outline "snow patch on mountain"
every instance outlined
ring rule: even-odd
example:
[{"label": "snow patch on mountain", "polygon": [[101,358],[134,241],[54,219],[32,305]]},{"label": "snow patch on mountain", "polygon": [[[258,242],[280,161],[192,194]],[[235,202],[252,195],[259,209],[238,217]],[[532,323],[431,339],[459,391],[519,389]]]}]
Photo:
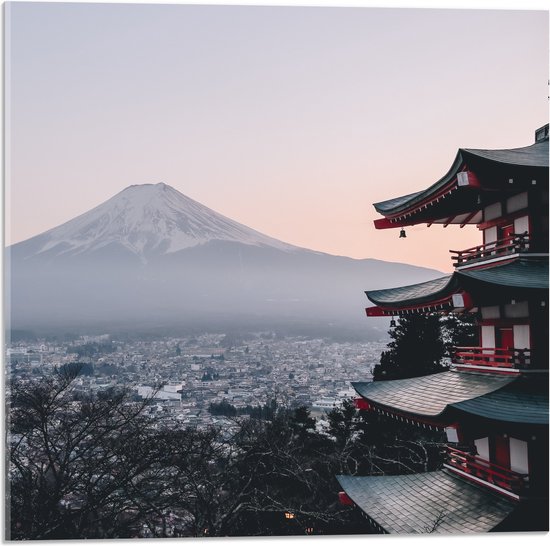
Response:
[{"label": "snow patch on mountain", "polygon": [[146,261],[146,256],[151,253],[172,253],[213,241],[229,241],[258,246],[263,245],[286,251],[296,251],[297,247],[272,238],[228,218],[197,202],[164,183],[130,186],[99,206],[39,236],[45,241],[38,253],[59,249],[59,254],[80,254],[94,251],[113,243],[120,244]]}]

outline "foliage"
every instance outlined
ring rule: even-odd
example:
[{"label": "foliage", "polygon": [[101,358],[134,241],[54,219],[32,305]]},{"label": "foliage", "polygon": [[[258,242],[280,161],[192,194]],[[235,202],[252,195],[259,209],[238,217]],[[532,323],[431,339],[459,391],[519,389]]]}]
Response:
[{"label": "foliage", "polygon": [[476,314],[471,313],[460,315],[449,314],[441,319],[442,334],[445,347],[446,355],[451,357],[452,348],[457,347],[470,347],[479,345],[478,318]]},{"label": "foliage", "polygon": [[35,382],[14,385],[11,407],[10,437],[11,539],[113,538],[139,536],[243,536],[258,535],[371,533],[359,510],[339,505],[337,474],[374,474],[424,471],[437,467],[438,438],[369,413],[357,412],[350,400],[327,415],[328,427],[325,433],[316,429],[316,422],[305,407],[289,408],[273,400],[259,407],[253,417],[233,416],[231,426],[169,430],[159,428],[153,418],[142,415],[148,401],[134,403],[126,392],[116,391],[78,401],[72,394],[79,365],[62,366],[54,375]]},{"label": "foliage", "polygon": [[398,318],[396,327],[390,330],[389,334],[392,340],[388,345],[388,350],[383,352],[379,364],[373,369],[374,381],[400,379],[422,376],[446,370],[445,359],[451,357],[453,347],[478,346],[477,316],[474,314],[456,315],[451,314],[443,317],[436,315],[411,315]]},{"label": "foliage", "polygon": [[388,350],[382,353],[380,363],[373,369],[373,377],[375,381],[409,378],[435,373],[444,369],[441,364],[445,351],[439,316],[429,315],[412,315],[399,318],[396,327],[390,330],[389,334],[392,340],[388,345]]},{"label": "foliage", "polygon": [[136,478],[154,466],[154,454],[149,448],[148,426],[141,416],[143,405],[129,404],[126,392],[120,391],[99,399],[89,398],[78,403],[72,399],[72,386],[80,368],[77,364],[61,367],[52,377],[43,378],[34,385],[15,385],[11,402],[10,423],[10,476],[12,539],[97,538],[119,536],[122,513],[127,517],[133,507],[133,498],[141,489],[141,484],[135,482]]}]

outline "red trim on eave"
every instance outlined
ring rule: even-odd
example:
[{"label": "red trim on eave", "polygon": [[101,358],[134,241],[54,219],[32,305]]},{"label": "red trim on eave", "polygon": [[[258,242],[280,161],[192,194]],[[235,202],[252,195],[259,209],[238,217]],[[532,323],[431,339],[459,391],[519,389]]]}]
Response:
[{"label": "red trim on eave", "polygon": [[345,506],[352,506],[355,504],[345,491],[340,491],[338,494],[340,504],[344,505]]},{"label": "red trim on eave", "polygon": [[396,220],[392,221],[385,217],[383,218],[379,218],[374,221],[374,225],[375,229],[390,229],[398,227],[413,226],[417,224],[422,224],[426,222],[426,220],[422,220],[410,221],[408,222],[404,220]]},{"label": "red trim on eave", "polygon": [[428,312],[440,310],[450,305],[452,309],[452,295],[445,298],[426,303],[401,307],[386,307],[374,306],[365,309],[367,317],[380,317],[385,316],[398,315],[401,313],[406,314],[409,312]]},{"label": "red trim on eave", "polygon": [[448,421],[439,421],[406,413],[373,403],[371,400],[362,397],[354,399],[354,404],[357,409],[363,409],[366,411],[379,413],[404,422],[408,422],[410,421],[418,425],[424,425],[438,429],[443,430],[450,424]]},{"label": "red trim on eave", "polygon": [[[431,225],[435,220],[439,220],[439,217],[431,217],[420,220],[412,219],[412,216],[425,209],[435,204],[455,190],[461,188],[470,188],[477,189],[482,186],[477,176],[473,171],[469,171],[467,166],[463,165],[461,169],[453,179],[435,193],[427,196],[421,201],[410,207],[405,209],[399,213],[386,215],[382,214],[384,218],[374,220],[375,229],[386,229],[414,225],[424,223]],[[458,174],[463,172],[468,172],[468,185],[458,185]],[[468,221],[479,211],[476,211],[466,220]],[[447,227],[452,220],[449,220],[444,227]],[[455,219],[455,216],[449,218]],[[466,225],[462,223],[461,227]]]}]

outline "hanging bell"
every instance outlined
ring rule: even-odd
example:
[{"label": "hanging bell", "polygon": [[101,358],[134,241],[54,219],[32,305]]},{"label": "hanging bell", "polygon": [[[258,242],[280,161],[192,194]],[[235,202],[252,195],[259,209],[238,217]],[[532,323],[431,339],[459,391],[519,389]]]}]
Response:
[{"label": "hanging bell", "polygon": [[396,322],[394,318],[392,316],[392,319],[390,321],[390,327],[396,327]]},{"label": "hanging bell", "polygon": [[406,238],[407,236],[404,228],[403,227],[400,231],[399,238]]}]

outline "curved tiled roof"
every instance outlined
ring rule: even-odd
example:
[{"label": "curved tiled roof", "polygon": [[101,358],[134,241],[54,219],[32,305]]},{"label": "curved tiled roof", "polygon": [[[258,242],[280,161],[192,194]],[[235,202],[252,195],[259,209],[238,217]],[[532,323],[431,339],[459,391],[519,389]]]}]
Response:
[{"label": "curved tiled roof", "polygon": [[401,303],[405,303],[409,305],[416,303],[433,300],[450,293],[451,285],[454,285],[452,274],[429,281],[400,287],[370,291],[365,292],[369,299],[374,303],[378,305],[396,305]]},{"label": "curved tiled roof", "polygon": [[390,476],[337,476],[338,481],[346,493],[358,507],[388,533],[406,534],[429,533],[482,533],[490,531],[503,521],[518,506],[515,502],[494,494],[444,471],[444,470],[417,474]]},{"label": "curved tiled roof", "polygon": [[498,391],[473,399],[452,404],[451,407],[473,415],[503,422],[537,425],[548,425],[549,417],[548,394],[523,392],[510,388],[505,388]]},{"label": "curved tiled roof", "polygon": [[549,272],[547,260],[522,258],[502,265],[498,264],[491,267],[480,269],[464,270],[454,273],[459,277],[464,277],[473,279],[482,282],[500,286],[523,288],[524,289],[542,289],[547,290],[549,286],[548,279]]},{"label": "curved tiled roof", "polygon": [[355,382],[351,384],[358,394],[371,402],[403,412],[428,417],[436,417],[443,413],[449,404],[454,404],[482,396],[498,390],[515,381],[518,377],[500,376],[489,374],[480,374],[465,372],[447,371],[426,376],[406,379],[371,382]]},{"label": "curved tiled roof", "polygon": [[460,150],[467,156],[468,154],[499,163],[517,166],[532,167],[537,167],[548,168],[549,164],[549,148],[548,139],[525,147],[513,149],[495,150],[471,149],[466,149]]},{"label": "curved tiled roof", "polygon": [[461,151],[459,150],[451,167],[447,174],[435,183],[426,189],[417,192],[387,200],[382,202],[372,204],[378,212],[382,214],[391,214],[399,212],[408,208],[416,203],[420,202],[425,198],[435,193],[452,181],[459,171],[463,162],[462,158]]},{"label": "curved tiled roof", "polygon": [[526,290],[548,290],[549,286],[548,281],[549,276],[548,263],[547,259],[531,259],[526,256],[503,264],[499,262],[488,267],[456,271],[451,275],[425,282],[412,285],[365,292],[369,299],[378,306],[396,308],[437,301],[454,293],[461,289],[471,290],[472,285],[484,285],[488,284],[498,287]]},{"label": "curved tiled roof", "polygon": [[471,156],[482,160],[515,167],[538,168],[549,168],[549,155],[548,138],[525,147],[500,150],[466,149],[459,149],[450,170],[439,180],[424,190],[373,204],[375,208],[382,215],[393,215],[405,210],[433,195],[450,183]]}]

